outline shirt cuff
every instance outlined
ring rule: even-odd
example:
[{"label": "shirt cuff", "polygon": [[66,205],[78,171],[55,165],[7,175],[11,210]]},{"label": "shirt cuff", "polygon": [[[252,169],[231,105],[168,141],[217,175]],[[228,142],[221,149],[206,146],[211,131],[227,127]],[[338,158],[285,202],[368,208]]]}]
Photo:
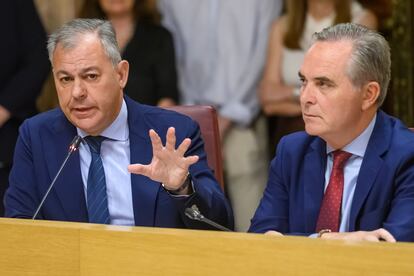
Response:
[{"label": "shirt cuff", "polygon": [[258,113],[259,109],[260,108],[257,108],[253,110],[239,103],[230,103],[221,107],[219,110],[219,114],[224,117],[230,119],[234,122],[241,125],[242,126],[247,126],[251,123]]},{"label": "shirt cuff", "polygon": [[193,195],[195,192],[194,184],[192,180],[191,179],[191,184],[190,184],[192,188],[192,193],[187,195],[179,195],[171,193],[167,190],[165,189],[169,195],[175,198],[187,198]]}]

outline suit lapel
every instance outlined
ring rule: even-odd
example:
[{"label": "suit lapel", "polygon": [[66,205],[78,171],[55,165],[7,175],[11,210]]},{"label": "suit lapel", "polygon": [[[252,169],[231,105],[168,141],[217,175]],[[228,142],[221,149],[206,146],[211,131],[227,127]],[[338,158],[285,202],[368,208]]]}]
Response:
[{"label": "suit lapel", "polygon": [[[137,163],[144,164],[150,164],[152,157],[152,150],[151,143],[148,132],[150,128],[145,124],[144,115],[141,107],[130,100],[129,98],[125,97],[127,105],[128,111],[129,136],[130,142],[130,158],[131,164]],[[141,226],[154,226],[155,206],[158,192],[160,188],[159,184],[142,175],[131,174],[131,185],[135,224]]]},{"label": "suit lapel", "polygon": [[356,220],[365,200],[369,193],[373,184],[376,179],[378,174],[381,169],[383,161],[381,157],[388,149],[389,142],[391,138],[391,134],[390,127],[384,119],[384,113],[380,110],[377,114],[376,123],[367,147],[360,169],[355,190],[351,209],[349,227],[349,231],[355,231],[356,224]]},{"label": "suit lapel", "polygon": [[322,200],[324,192],[326,161],[326,144],[322,139],[316,138],[311,144],[309,150],[304,159],[304,173],[302,181],[304,182],[304,209],[306,228],[307,232],[311,233],[315,231],[317,218]]},{"label": "suit lapel", "polygon": [[[57,180],[51,193],[55,193],[61,204],[61,208],[63,209],[65,220],[72,221],[88,221],[83,184],[81,175],[79,151],[76,151],[71,155]],[[49,185],[57,173],[68,153],[69,145],[76,133],[76,128],[69,123],[62,113],[59,113],[56,119],[51,126],[51,132],[48,132],[42,140],[44,149],[54,149],[52,150],[45,150],[46,160],[52,161],[47,163],[50,182],[46,184]]]}]

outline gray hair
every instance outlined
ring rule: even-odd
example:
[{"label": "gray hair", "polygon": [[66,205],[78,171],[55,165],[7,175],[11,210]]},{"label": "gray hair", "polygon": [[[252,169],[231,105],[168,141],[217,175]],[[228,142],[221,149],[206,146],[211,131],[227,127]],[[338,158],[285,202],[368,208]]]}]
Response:
[{"label": "gray hair", "polygon": [[104,51],[115,67],[121,60],[121,57],[116,39],[116,35],[112,25],[108,20],[92,19],[74,19],[65,24],[49,36],[47,47],[50,61],[52,62],[53,53],[59,43],[64,49],[71,49],[77,46],[77,42],[80,36],[86,34],[95,33],[100,41]]},{"label": "gray hair", "polygon": [[343,23],[330,27],[326,28],[321,31],[314,34],[313,37],[315,42],[322,41],[335,41],[348,40],[352,42],[353,46],[350,63],[347,70],[347,74],[351,81],[354,87],[360,88],[367,83],[371,81],[377,81],[380,87],[380,93],[376,102],[377,106],[381,106],[385,99],[391,75],[391,65],[390,48],[388,42],[378,33],[358,24],[350,23]]}]

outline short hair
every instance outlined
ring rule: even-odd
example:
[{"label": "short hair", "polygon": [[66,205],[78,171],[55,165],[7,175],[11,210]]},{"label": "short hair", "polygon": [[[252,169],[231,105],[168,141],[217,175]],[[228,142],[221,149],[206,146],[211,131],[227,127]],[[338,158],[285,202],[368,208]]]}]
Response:
[{"label": "short hair", "polygon": [[76,47],[78,40],[81,36],[86,34],[95,33],[100,41],[104,51],[114,66],[116,66],[121,60],[121,56],[116,39],[116,35],[112,25],[108,20],[94,19],[74,19],[65,24],[49,36],[47,46],[50,61],[52,62],[53,53],[59,43],[64,49],[70,49]]},{"label": "short hair", "polygon": [[388,43],[382,35],[361,25],[353,23],[344,23],[323,29],[321,32],[316,32],[313,36],[314,42],[323,41],[338,41],[349,40],[353,44],[350,63],[348,64],[347,73],[354,87],[360,88],[365,84],[371,81],[375,81],[379,83],[380,89],[380,93],[376,102],[377,106],[381,106],[385,99],[391,75],[391,65],[390,48]]}]

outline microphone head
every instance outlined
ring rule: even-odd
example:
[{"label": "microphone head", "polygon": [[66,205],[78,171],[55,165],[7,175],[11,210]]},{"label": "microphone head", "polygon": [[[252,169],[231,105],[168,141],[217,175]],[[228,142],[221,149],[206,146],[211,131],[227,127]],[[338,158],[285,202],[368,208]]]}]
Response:
[{"label": "microphone head", "polygon": [[80,144],[83,139],[78,135],[76,135],[73,139],[71,143],[70,142],[69,151],[71,153],[77,150]]},{"label": "microphone head", "polygon": [[190,208],[186,208],[185,211],[185,215],[191,219],[193,220],[197,220],[197,216],[195,215],[193,210]]},{"label": "microphone head", "polygon": [[192,205],[192,207],[190,208],[186,208],[185,211],[185,215],[191,219],[194,220],[201,220],[203,216],[201,214],[196,205]]}]

